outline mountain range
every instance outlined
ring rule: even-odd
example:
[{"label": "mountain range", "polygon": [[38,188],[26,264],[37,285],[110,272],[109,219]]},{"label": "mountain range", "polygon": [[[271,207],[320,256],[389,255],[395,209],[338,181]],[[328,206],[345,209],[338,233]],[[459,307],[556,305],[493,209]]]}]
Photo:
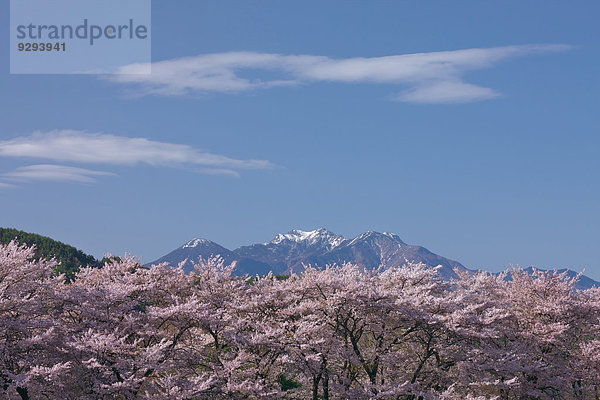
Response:
[{"label": "mountain range", "polygon": [[396,234],[367,231],[351,240],[322,228],[311,231],[293,230],[285,234],[278,234],[269,242],[240,247],[234,250],[230,250],[212,241],[201,238],[193,239],[166,255],[150,263],[151,264],[166,262],[174,266],[184,261],[184,269],[191,270],[193,261],[197,261],[199,257],[205,258],[220,255],[228,264],[236,260],[237,266],[236,272],[240,274],[263,275],[271,271],[276,274],[284,274],[301,271],[305,265],[323,266],[335,263],[353,262],[370,269],[381,267],[386,268],[411,262],[421,262],[429,266],[442,266],[440,273],[445,278],[455,277],[454,268],[466,270],[460,263],[437,255],[423,247],[405,244]]},{"label": "mountain range", "polygon": [[[201,238],[195,238],[164,256],[146,265],[166,262],[173,266],[183,263],[183,268],[189,272],[192,268],[192,261],[196,261],[201,257],[205,259],[212,256],[221,256],[227,265],[236,261],[236,274],[263,275],[270,271],[276,274],[287,274],[301,271],[305,265],[322,266],[329,264],[351,262],[358,264],[368,269],[387,268],[404,264],[408,262],[421,263],[431,267],[441,266],[439,275],[445,279],[457,277],[454,269],[470,271],[458,262],[438,255],[421,246],[405,244],[398,235],[386,232],[382,233],[372,231],[368,231],[350,239],[321,228],[311,231],[293,230],[285,234],[278,234],[269,242],[240,247],[234,250],[230,250],[212,241]],[[589,278],[582,277],[582,282],[587,288],[597,283]]]},{"label": "mountain range", "polygon": [[[287,274],[301,271],[306,264],[321,267],[328,264],[350,262],[358,264],[368,269],[387,268],[404,264],[408,262],[420,262],[431,267],[441,266],[440,275],[446,279],[456,277],[454,269],[470,271],[458,262],[435,254],[423,247],[404,243],[398,235],[368,231],[350,240],[322,228],[311,231],[293,230],[285,234],[278,234],[269,242],[240,247],[232,251],[210,240],[199,238],[193,239],[166,255],[146,265],[150,265],[165,262],[175,266],[182,262],[185,270],[192,270],[192,260],[196,261],[201,257],[221,256],[226,264],[236,263],[236,274],[264,275],[271,271],[276,274]],[[55,268],[71,280],[79,267],[89,265],[99,267],[109,259],[98,260],[73,247],[40,235],[7,228],[0,228],[0,243],[7,243],[16,238],[21,243],[36,246],[36,258],[55,258],[60,264]],[[577,283],[577,289],[600,287],[600,283],[582,274]],[[579,273],[568,269],[558,269],[559,274],[566,271],[569,277],[575,277]],[[531,274],[533,268],[529,267],[524,269]]]},{"label": "mountain range", "polygon": [[[324,266],[328,264],[350,262],[358,264],[368,269],[387,268],[404,264],[408,262],[421,263],[431,267],[441,266],[439,275],[445,279],[457,277],[455,270],[471,271],[458,262],[438,255],[421,246],[405,244],[398,235],[386,232],[382,233],[369,231],[350,239],[321,228],[311,231],[293,230],[284,234],[278,234],[269,242],[259,243],[230,250],[212,241],[202,238],[194,238],[166,255],[148,264],[151,265],[166,262],[173,266],[183,263],[183,268],[188,271],[192,271],[192,260],[197,261],[200,257],[205,259],[212,256],[221,256],[227,265],[236,261],[235,274],[264,275],[271,271],[275,274],[287,274],[301,271],[305,265]],[[586,289],[600,284],[583,274],[576,285],[580,289]],[[567,271],[570,277],[578,275],[575,271],[562,269],[558,272]]]}]

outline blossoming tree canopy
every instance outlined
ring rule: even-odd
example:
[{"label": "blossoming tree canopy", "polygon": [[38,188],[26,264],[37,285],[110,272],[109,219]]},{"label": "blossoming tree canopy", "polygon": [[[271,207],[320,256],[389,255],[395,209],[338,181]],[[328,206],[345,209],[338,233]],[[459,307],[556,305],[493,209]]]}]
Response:
[{"label": "blossoming tree canopy", "polygon": [[223,398],[354,399],[488,399],[599,398],[600,364],[600,289],[574,290],[575,280],[554,272],[510,270],[510,276],[457,272],[460,278],[450,282],[440,279],[435,269],[413,264],[372,272],[351,264],[306,269],[283,280],[270,275],[252,278],[232,276],[233,267],[216,258],[198,261],[192,274],[164,265],[142,267],[132,258],[113,258],[101,268],[84,267],[70,280],[52,273],[56,262],[35,259],[35,249],[13,242],[0,246],[0,391],[6,399],[219,399]]}]

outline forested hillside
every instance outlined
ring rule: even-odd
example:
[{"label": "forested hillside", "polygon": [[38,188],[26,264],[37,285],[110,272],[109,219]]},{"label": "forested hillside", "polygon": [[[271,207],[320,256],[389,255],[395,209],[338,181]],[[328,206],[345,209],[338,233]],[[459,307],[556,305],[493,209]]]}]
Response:
[{"label": "forested hillside", "polygon": [[0,228],[0,243],[7,244],[15,238],[21,244],[34,245],[36,249],[35,254],[36,258],[50,259],[54,257],[59,264],[55,268],[58,273],[65,273],[70,279],[82,266],[96,266],[100,264],[93,256],[86,254],[74,247],[41,235],[22,231],[12,228]]}]

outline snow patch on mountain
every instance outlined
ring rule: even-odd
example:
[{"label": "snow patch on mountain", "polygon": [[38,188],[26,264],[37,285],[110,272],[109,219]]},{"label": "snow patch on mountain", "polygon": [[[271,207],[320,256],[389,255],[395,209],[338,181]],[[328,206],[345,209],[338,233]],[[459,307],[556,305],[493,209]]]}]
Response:
[{"label": "snow patch on mountain", "polygon": [[272,244],[277,245],[286,241],[310,245],[314,245],[318,243],[325,243],[330,249],[338,246],[348,239],[333,233],[323,228],[319,228],[311,231],[293,230],[285,234],[278,234],[269,243],[264,243],[265,245]]},{"label": "snow patch on mountain", "polygon": [[[309,231],[296,229],[284,234],[278,234],[269,242],[240,247],[232,251],[206,239],[200,238],[193,239],[177,249],[147,265],[157,264],[165,262],[175,266],[183,260],[197,260],[201,257],[206,258],[218,255],[224,258],[226,264],[237,262],[236,274],[265,275],[270,271],[280,274],[303,271],[306,265],[321,267],[333,264],[354,263],[371,270],[383,269],[401,266],[407,263],[422,263],[433,268],[440,266],[439,273],[443,279],[458,278],[454,270],[470,271],[456,261],[438,255],[421,246],[410,245],[402,241],[398,235],[388,232],[380,233],[373,231],[366,231],[351,240],[322,228]],[[599,286],[600,284],[583,275],[577,285],[578,289]],[[184,267],[188,272],[193,267],[189,261]],[[569,276],[578,275],[574,271],[569,271]]]},{"label": "snow patch on mountain", "polygon": [[208,240],[201,238],[194,238],[182,246],[182,248],[194,248],[202,244],[209,244],[212,242]]}]

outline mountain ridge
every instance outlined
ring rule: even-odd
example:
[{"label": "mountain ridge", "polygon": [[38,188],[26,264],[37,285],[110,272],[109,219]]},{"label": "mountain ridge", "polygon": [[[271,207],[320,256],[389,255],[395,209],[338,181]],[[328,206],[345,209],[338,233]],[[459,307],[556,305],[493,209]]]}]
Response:
[{"label": "mountain ridge", "polygon": [[370,270],[381,266],[385,268],[410,262],[421,262],[432,267],[442,264],[441,275],[446,278],[456,277],[454,268],[468,270],[458,262],[439,256],[420,246],[405,244],[398,235],[387,232],[381,233],[373,231],[367,231],[353,238],[346,238],[321,227],[310,232],[297,229],[275,235],[271,241],[243,246],[230,250],[204,238],[195,238],[166,255],[146,265],[150,265],[161,262],[167,262],[175,266],[187,259],[183,266],[189,269],[192,264],[188,261],[219,255],[227,262],[238,261],[238,273],[263,274],[270,272],[281,273],[300,272],[307,264],[322,266],[335,263],[355,262]]},{"label": "mountain ridge", "polygon": [[[286,233],[276,234],[270,241],[243,246],[230,250],[214,242],[204,238],[195,238],[164,256],[145,265],[152,265],[163,261],[175,266],[184,261],[183,267],[188,271],[192,268],[192,260],[197,261],[199,257],[205,258],[220,255],[227,264],[236,261],[236,274],[263,275],[271,271],[276,274],[285,274],[302,271],[305,265],[323,266],[336,263],[354,262],[368,269],[387,268],[404,264],[408,262],[420,262],[432,267],[441,266],[439,274],[444,280],[457,277],[454,269],[466,271],[476,271],[467,268],[457,261],[440,256],[421,246],[406,244],[397,234],[386,232],[367,231],[350,239],[321,227],[311,231],[293,229]],[[600,283],[582,274],[578,287],[582,289],[600,285]],[[562,269],[558,272],[568,270],[571,277],[579,273],[569,269]]]}]

